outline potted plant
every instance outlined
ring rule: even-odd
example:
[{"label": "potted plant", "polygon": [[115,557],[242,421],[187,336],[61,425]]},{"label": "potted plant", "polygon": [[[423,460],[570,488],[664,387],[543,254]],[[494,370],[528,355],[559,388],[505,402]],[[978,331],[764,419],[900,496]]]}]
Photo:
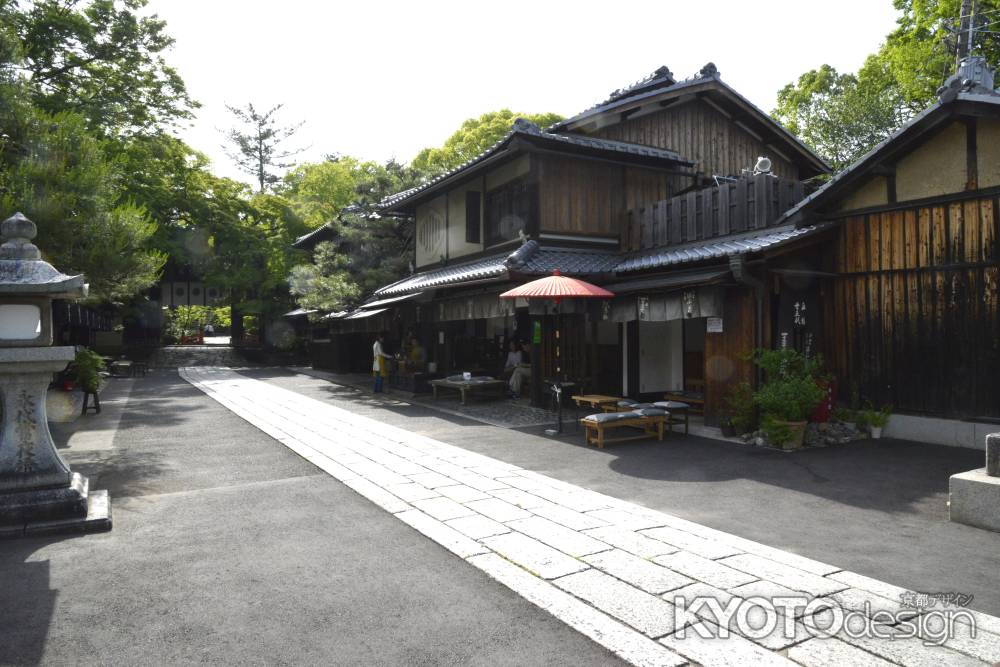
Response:
[{"label": "potted plant", "polygon": [[801,448],[804,438],[808,417],[825,396],[825,391],[816,381],[820,374],[820,360],[809,358],[793,349],[759,350],[754,360],[765,371],[765,380],[753,397],[761,412],[763,426],[769,441],[778,446],[787,449]]},{"label": "potted plant", "polygon": [[856,424],[860,431],[867,428],[871,439],[880,439],[882,430],[886,425],[891,415],[891,409],[888,405],[879,410],[868,408],[858,412]]}]

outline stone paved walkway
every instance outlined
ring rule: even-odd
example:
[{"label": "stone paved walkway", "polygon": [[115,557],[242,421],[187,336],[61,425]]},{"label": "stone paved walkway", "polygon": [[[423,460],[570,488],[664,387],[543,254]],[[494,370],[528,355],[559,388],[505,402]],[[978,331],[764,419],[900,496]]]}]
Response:
[{"label": "stone paved walkway", "polygon": [[[181,375],[208,395],[393,515],[577,630],[635,665],[731,664],[982,665],[1000,662],[1000,618],[971,611],[957,620],[952,636],[940,645],[903,635],[907,628],[896,614],[907,591],[883,582],[613,498],[379,422],[222,368],[182,368]],[[713,621],[720,619],[710,608],[682,609],[696,600],[712,599],[722,606],[756,597],[804,595],[833,602],[836,612],[805,613],[804,609],[777,619],[773,631],[762,633],[734,623],[727,639]],[[882,638],[869,638],[844,630],[834,638],[817,637],[837,613],[862,612],[857,618],[874,618]],[[914,625],[934,615],[911,611]],[[922,627],[926,640],[932,639],[938,627]],[[745,605],[737,608],[760,612],[762,608]],[[749,624],[758,628],[766,618]]]}]

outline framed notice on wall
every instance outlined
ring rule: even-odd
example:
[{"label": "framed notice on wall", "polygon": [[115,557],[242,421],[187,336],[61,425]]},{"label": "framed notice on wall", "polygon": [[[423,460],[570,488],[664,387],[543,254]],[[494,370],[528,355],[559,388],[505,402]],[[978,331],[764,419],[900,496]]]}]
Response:
[{"label": "framed notice on wall", "polygon": [[719,317],[707,317],[706,332],[708,333],[723,333],[723,318]]}]

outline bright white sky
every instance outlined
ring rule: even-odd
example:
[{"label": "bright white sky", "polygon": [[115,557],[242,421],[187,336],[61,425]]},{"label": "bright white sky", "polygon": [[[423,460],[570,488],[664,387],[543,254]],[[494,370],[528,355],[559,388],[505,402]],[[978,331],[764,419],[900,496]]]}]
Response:
[{"label": "bright white sky", "polygon": [[311,147],[298,160],[319,160],[327,153],[349,154],[364,159],[409,161],[422,147],[440,145],[466,118],[504,107],[523,112],[555,112],[570,116],[604,98],[609,92],[639,79],[664,64],[680,79],[690,76],[709,60],[717,64],[723,79],[764,110],[771,111],[777,90],[807,70],[828,62],[841,71],[855,71],[895,25],[891,0],[678,0],[593,2],[459,2],[367,0],[336,2],[306,0],[151,0],[147,10],[165,19],[176,44],[168,56],[202,106],[193,125],[180,133],[193,147],[211,156],[217,174],[241,177],[224,154],[220,129],[232,125],[224,105],[251,102],[263,109],[282,102],[284,122],[306,121],[296,140]]}]

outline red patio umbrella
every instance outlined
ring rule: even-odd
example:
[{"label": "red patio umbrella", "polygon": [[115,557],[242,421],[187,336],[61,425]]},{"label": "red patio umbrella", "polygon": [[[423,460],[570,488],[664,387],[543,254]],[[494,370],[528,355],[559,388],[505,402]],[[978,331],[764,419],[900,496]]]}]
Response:
[{"label": "red patio umbrella", "polygon": [[[558,304],[563,298],[611,298],[615,294],[605,289],[582,280],[561,275],[557,268],[552,275],[529,282],[500,294],[500,298],[510,299],[519,298],[552,300]],[[562,432],[561,407],[561,361],[560,346],[561,312],[559,314],[556,332],[556,375],[554,387],[557,399],[557,408],[559,415],[558,432]]]},{"label": "red patio umbrella", "polygon": [[605,289],[582,280],[561,275],[557,268],[552,275],[529,282],[500,294],[500,298],[534,298],[551,299],[557,302],[563,298],[611,298],[615,294]]}]

